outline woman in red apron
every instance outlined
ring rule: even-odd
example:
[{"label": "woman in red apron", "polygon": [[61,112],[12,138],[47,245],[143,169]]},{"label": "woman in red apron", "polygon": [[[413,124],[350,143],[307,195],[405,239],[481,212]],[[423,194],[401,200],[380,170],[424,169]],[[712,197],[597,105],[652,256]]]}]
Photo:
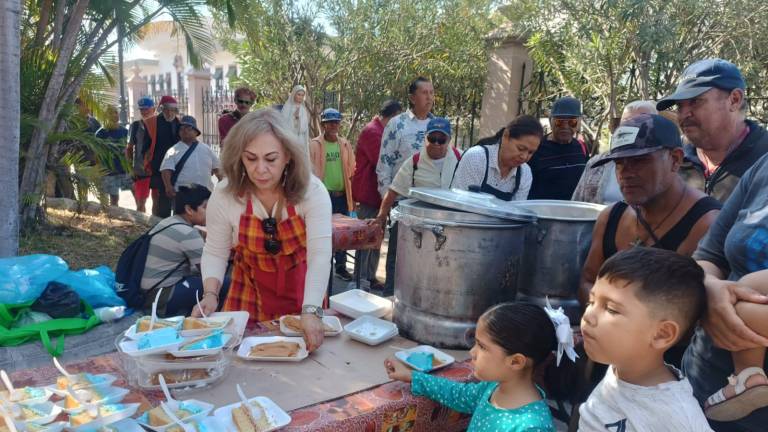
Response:
[{"label": "woman in red apron", "polygon": [[[204,288],[201,306],[206,314],[215,311],[222,301],[224,310],[249,312],[251,322],[272,320],[288,314],[300,314],[305,338],[310,351],[319,347],[323,340],[322,304],[330,271],[331,241],[331,205],[322,183],[311,175],[307,150],[288,130],[278,112],[271,109],[262,109],[246,115],[229,132],[223,144],[222,168],[227,178],[218,184],[209,201],[207,224],[208,233],[201,266]],[[233,252],[232,279],[226,299],[219,299],[219,293],[230,252]],[[201,315],[197,308],[192,315]]]}]

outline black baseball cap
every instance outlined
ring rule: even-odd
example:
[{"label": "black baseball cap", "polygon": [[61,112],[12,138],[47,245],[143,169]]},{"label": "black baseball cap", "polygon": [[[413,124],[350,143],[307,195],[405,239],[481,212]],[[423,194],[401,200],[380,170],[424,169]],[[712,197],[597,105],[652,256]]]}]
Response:
[{"label": "black baseball cap", "polygon": [[692,64],[685,69],[681,77],[675,92],[657,102],[657,110],[661,111],[673,106],[676,102],[694,98],[713,88],[729,91],[736,89],[745,89],[746,85],[739,69],[731,62],[718,58],[701,60]]},{"label": "black baseball cap", "polygon": [[682,149],[683,145],[679,130],[673,122],[659,115],[651,114],[642,114],[633,117],[621,123],[614,132],[611,141],[611,148],[607,155],[593,164],[593,168],[617,159],[645,155],[663,149]]}]

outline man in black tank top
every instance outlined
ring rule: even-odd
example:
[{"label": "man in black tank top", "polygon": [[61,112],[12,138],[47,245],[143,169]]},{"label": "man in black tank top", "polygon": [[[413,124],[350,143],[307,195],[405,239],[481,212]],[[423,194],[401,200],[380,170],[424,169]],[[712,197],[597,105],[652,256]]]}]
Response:
[{"label": "man in black tank top", "polygon": [[591,247],[582,274],[579,299],[584,306],[596,276],[604,261],[617,252],[635,246],[650,246],[675,251],[684,255],[691,255],[719,212],[722,203],[687,185],[677,173],[683,161],[682,142],[676,125],[666,118],[656,115],[642,114],[622,122],[613,135],[609,154],[594,165],[598,166],[612,160],[616,162],[616,174],[624,200],[602,211],[594,227]]}]

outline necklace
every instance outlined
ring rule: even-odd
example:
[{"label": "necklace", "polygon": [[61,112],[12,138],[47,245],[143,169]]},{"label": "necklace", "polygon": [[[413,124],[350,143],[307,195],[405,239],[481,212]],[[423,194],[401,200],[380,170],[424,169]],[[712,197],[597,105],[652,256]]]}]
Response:
[{"label": "necklace", "polygon": [[647,239],[641,239],[639,233],[641,225],[650,236],[656,245],[661,240],[655,235],[655,231],[659,229],[679,207],[687,194],[687,186],[685,186],[680,197],[675,205],[661,220],[654,228],[642,217],[640,206],[632,206],[636,214],[636,232],[637,232],[635,240],[629,244],[634,247],[643,246],[646,244]]}]

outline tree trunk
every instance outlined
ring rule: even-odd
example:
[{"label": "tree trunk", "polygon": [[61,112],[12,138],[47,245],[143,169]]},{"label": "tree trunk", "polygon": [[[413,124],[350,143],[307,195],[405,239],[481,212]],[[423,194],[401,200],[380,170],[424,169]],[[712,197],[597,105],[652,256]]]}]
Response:
[{"label": "tree trunk", "polygon": [[34,220],[41,198],[41,193],[45,172],[48,150],[45,144],[51,128],[55,126],[57,107],[60,94],[67,71],[68,65],[76,46],[79,29],[90,0],[78,0],[73,7],[61,40],[60,50],[57,54],[56,64],[49,80],[38,117],[39,127],[35,128],[31,137],[20,188],[20,197],[22,204],[22,225]]},{"label": "tree trunk", "polygon": [[19,166],[20,116],[20,28],[21,0],[4,0],[0,15],[0,75],[4,78],[0,82],[0,90],[4,96],[0,100],[0,132],[0,148],[5,156],[0,159],[0,170],[3,174],[0,178],[0,187],[3,191],[0,195],[0,257],[8,257],[18,255],[19,227],[18,171]]}]

